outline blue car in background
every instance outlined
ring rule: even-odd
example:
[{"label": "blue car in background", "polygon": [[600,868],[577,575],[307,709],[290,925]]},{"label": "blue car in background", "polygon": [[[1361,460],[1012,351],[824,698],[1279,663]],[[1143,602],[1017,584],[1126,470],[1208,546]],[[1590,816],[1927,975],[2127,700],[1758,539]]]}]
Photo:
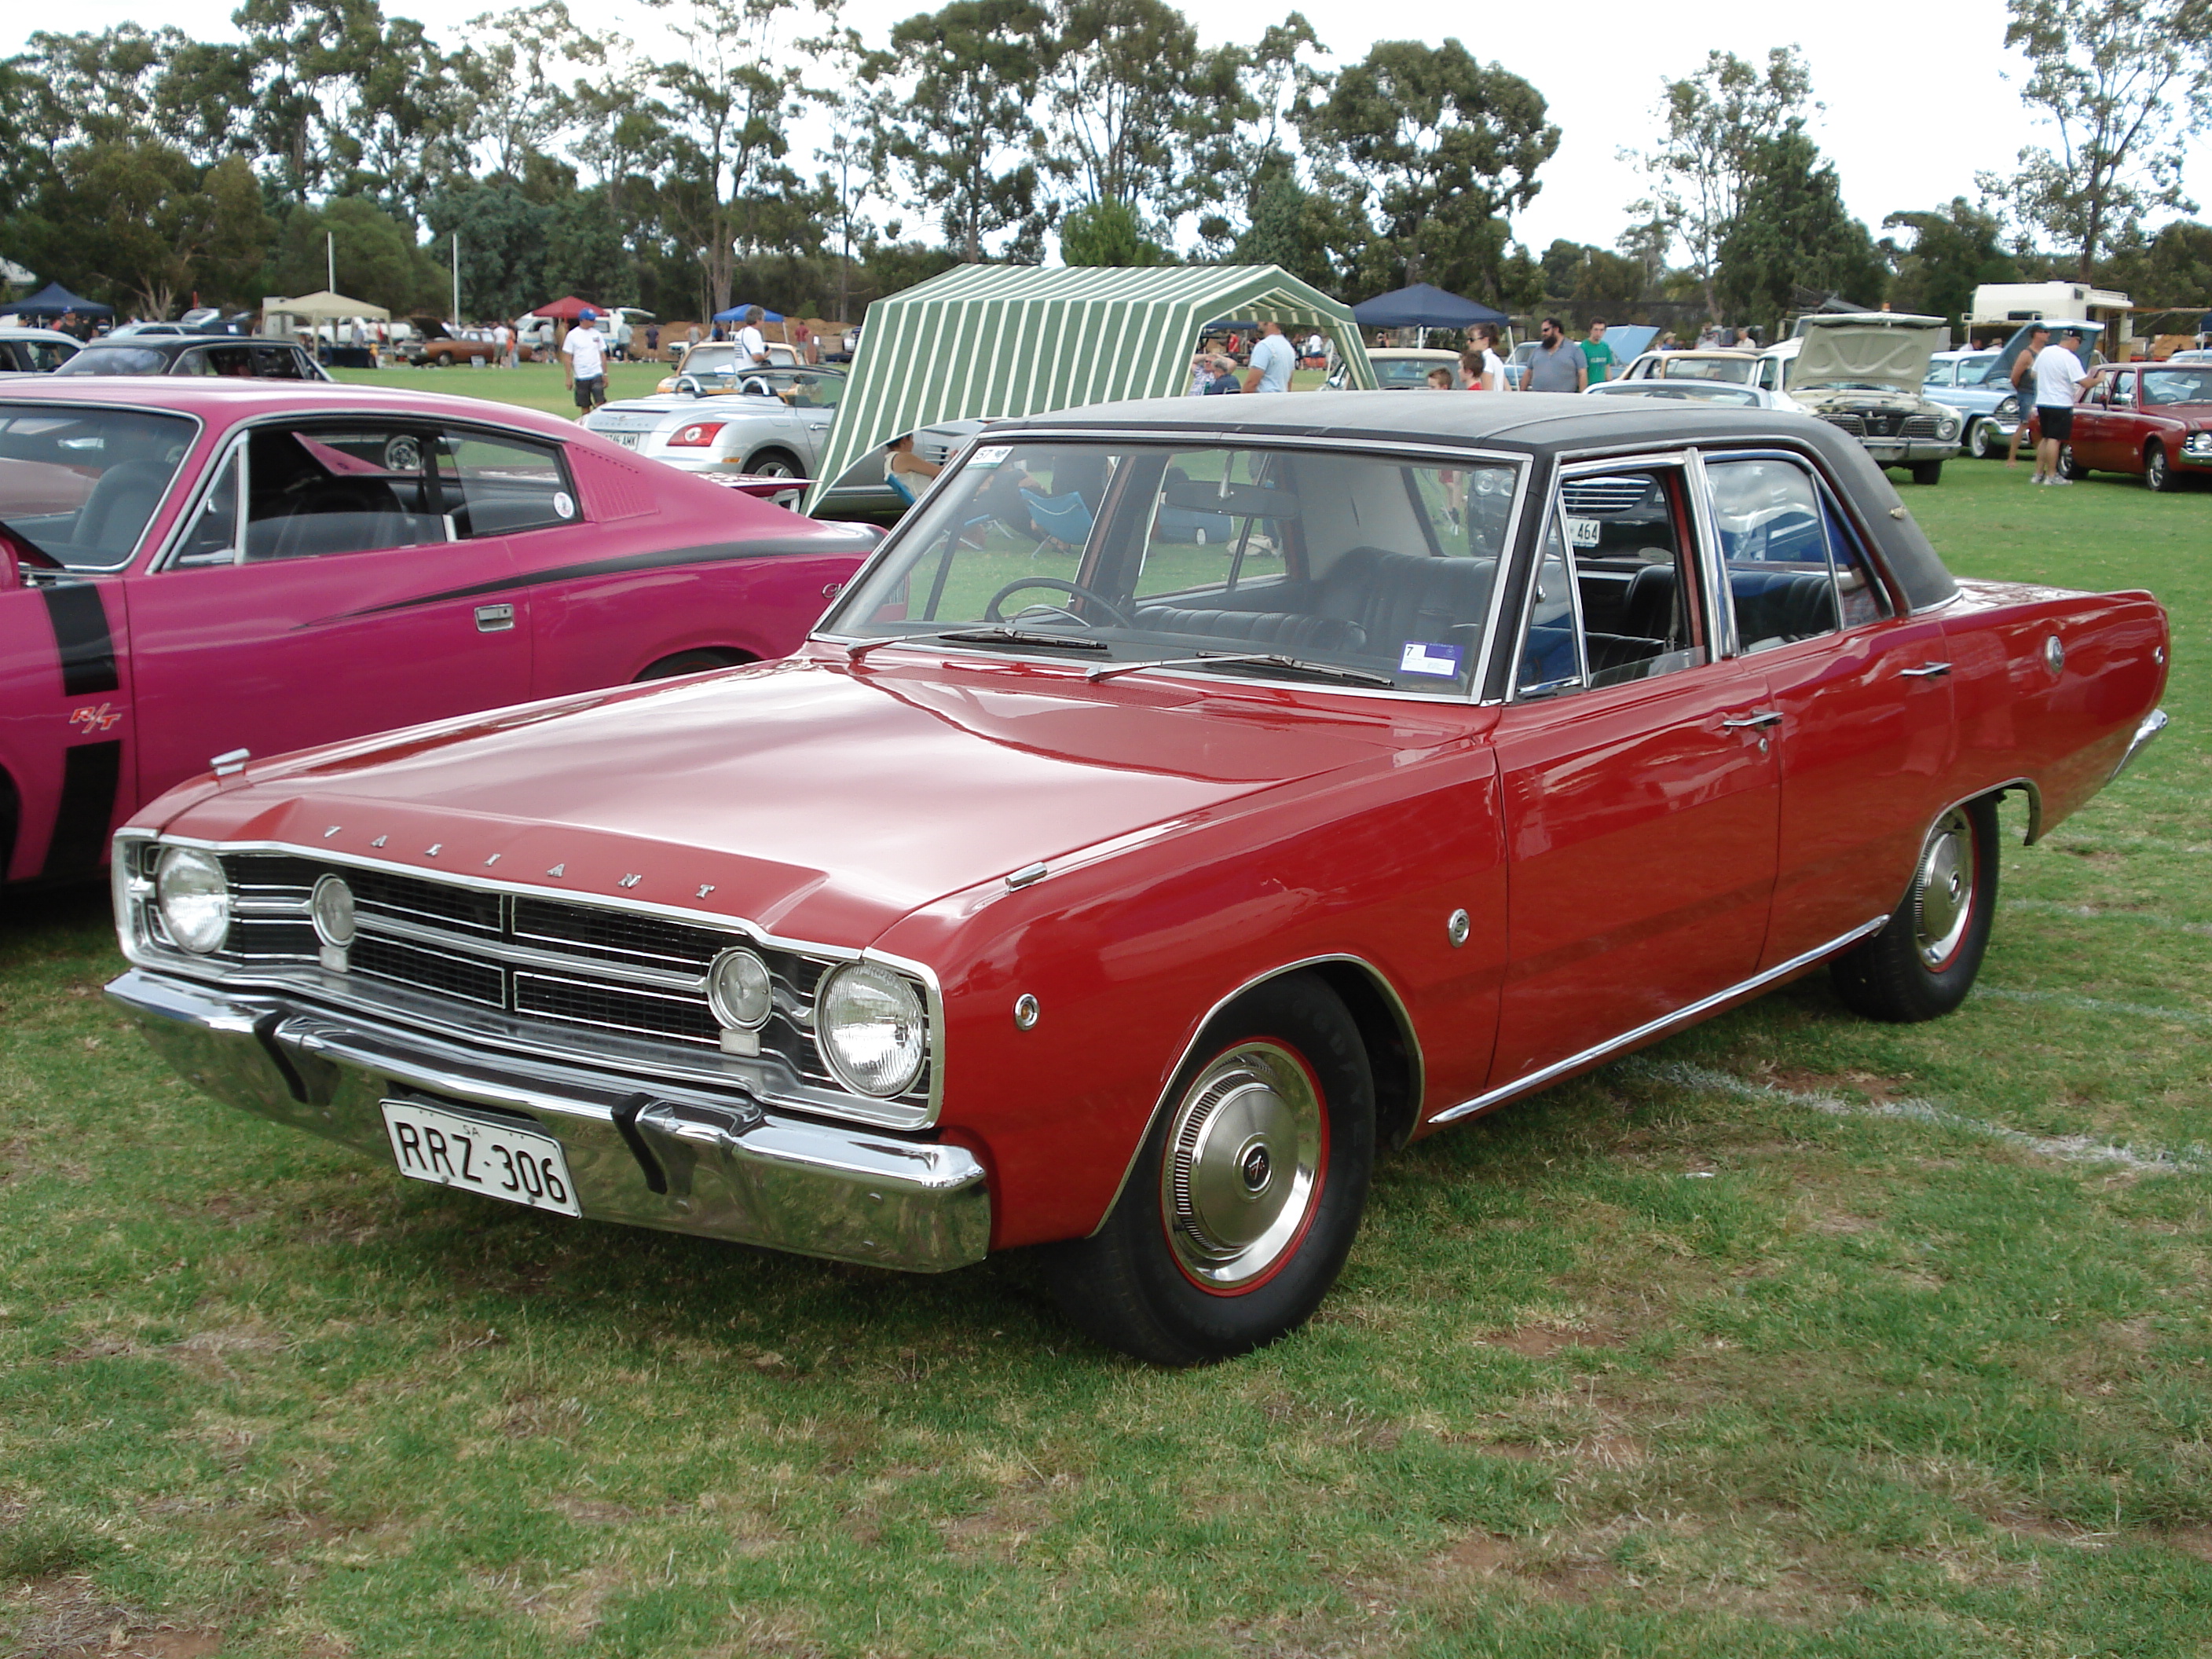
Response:
[{"label": "blue car in background", "polygon": [[[2002,347],[1936,353],[1923,388],[1924,397],[1959,411],[1965,422],[1960,439],[1964,453],[1978,459],[2007,455],[2021,418],[2021,399],[2010,384],[2010,371],[2035,324],[2022,324]],[[2103,325],[2061,319],[2047,324],[2054,331],[2078,328],[2084,334],[2085,362],[2091,365],[2101,361],[2094,349]]]}]

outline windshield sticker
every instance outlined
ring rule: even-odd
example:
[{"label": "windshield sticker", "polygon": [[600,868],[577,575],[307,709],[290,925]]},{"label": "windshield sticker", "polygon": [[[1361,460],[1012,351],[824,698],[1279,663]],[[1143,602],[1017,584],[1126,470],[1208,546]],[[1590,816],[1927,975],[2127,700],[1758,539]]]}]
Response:
[{"label": "windshield sticker", "polygon": [[1408,641],[1403,645],[1399,669],[1400,672],[1455,678],[1462,670],[1462,653],[1460,647],[1449,644]]},{"label": "windshield sticker", "polygon": [[1577,548],[1597,546],[1601,539],[1601,523],[1598,520],[1571,516],[1565,519],[1571,544]]},{"label": "windshield sticker", "polygon": [[996,467],[1005,461],[1012,453],[1012,446],[1005,445],[984,446],[976,451],[969,464],[974,468]]}]

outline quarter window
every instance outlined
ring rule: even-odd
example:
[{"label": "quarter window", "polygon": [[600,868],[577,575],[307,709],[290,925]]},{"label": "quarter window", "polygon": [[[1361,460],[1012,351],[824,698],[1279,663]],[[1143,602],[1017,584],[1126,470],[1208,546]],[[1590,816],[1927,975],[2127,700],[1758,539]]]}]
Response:
[{"label": "quarter window", "polygon": [[446,434],[441,445],[441,472],[459,484],[460,512],[457,533],[465,537],[501,535],[567,525],[577,521],[580,512],[556,445],[456,429]]}]

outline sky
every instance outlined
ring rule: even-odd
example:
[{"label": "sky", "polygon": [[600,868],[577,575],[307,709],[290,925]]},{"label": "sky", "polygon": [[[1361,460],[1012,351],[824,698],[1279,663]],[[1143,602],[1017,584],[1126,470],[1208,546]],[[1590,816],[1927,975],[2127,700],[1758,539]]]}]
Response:
[{"label": "sky", "polygon": [[[1548,37],[1528,27],[1422,31],[1431,45],[1455,33],[1471,52],[1527,78],[1545,95],[1564,139],[1540,173],[1541,194],[1514,222],[1514,235],[1539,253],[1556,237],[1609,246],[1629,222],[1627,207],[1644,190],[1638,171],[1618,153],[1651,146],[1662,82],[1694,72],[1711,47],[1761,61],[1769,47],[1796,44],[1806,52],[1820,112],[1811,125],[1815,140],[1837,165],[1847,206],[1879,236],[1887,213],[1939,206],[1959,194],[1977,200],[1976,172],[2008,170],[2021,146],[2043,139],[2018,97],[2025,64],[2003,49],[2004,0],[1869,0],[1850,8],[1778,8],[1770,0],[1702,0],[1694,8],[1668,11],[1641,0],[1583,0],[1563,15],[1539,7],[1516,15],[1553,19]],[[233,0],[74,0],[67,27],[93,31],[126,21],[173,24],[201,39],[229,37]],[[1405,38],[1401,29],[1377,35],[1372,0],[1302,0],[1302,9],[1337,63],[1358,60],[1376,38]],[[1205,44],[1256,40],[1295,0],[1185,0]],[[414,16],[448,44],[467,18],[494,8],[491,0],[385,0],[386,13]],[[846,21],[878,45],[896,21],[929,7],[915,0],[846,0]],[[655,24],[635,0],[572,0],[572,9],[645,43]],[[2185,181],[2197,201],[2212,205],[2212,145],[2200,139],[2186,161]],[[29,7],[12,8],[20,22],[0,27],[0,52],[15,51],[29,32]]]}]

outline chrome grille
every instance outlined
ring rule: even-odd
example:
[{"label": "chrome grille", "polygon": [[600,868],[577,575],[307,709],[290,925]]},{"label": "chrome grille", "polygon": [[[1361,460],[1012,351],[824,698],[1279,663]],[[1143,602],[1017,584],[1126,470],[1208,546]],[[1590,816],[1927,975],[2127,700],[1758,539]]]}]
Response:
[{"label": "chrome grille", "polygon": [[1903,422],[1902,433],[1905,437],[1934,440],[1940,437],[1940,417],[1923,416],[1912,416]]},{"label": "chrome grille", "polygon": [[1644,476],[1579,477],[1569,480],[1561,486],[1561,501],[1566,513],[1577,515],[1625,512],[1638,505],[1650,490],[1653,480]]},{"label": "chrome grille", "polygon": [[[425,1008],[424,997],[501,1012],[511,1030],[534,1030],[565,1051],[601,1058],[585,1032],[597,1030],[629,1058],[658,1051],[692,1073],[727,1064],[704,989],[704,975],[719,952],[742,943],[757,951],[771,971],[773,1014],[759,1033],[762,1062],[779,1063],[795,1085],[847,1096],[823,1060],[811,1028],[820,981],[838,959],[758,943],[740,930],[530,894],[503,893],[411,874],[279,854],[224,853],[235,904],[230,933],[212,960],[266,971],[316,973],[319,988],[344,1000],[389,1007],[400,1016]],[[344,976],[325,970],[307,911],[314,883],[325,873],[340,874],[354,890],[357,934],[345,954]],[[927,1066],[912,1090],[887,1109],[925,1109],[933,1086]]]},{"label": "chrome grille", "polygon": [[1864,437],[1867,434],[1866,423],[1859,416],[1850,414],[1826,414],[1820,417],[1855,437]]}]

